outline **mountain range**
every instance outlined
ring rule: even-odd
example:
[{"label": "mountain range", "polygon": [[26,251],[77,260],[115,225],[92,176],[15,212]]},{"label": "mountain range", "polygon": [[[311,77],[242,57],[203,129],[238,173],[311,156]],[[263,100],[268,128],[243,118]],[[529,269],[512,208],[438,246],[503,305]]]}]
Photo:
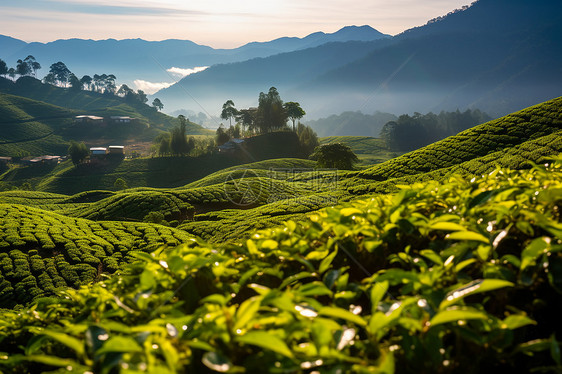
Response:
[{"label": "mountain range", "polygon": [[236,63],[215,65],[200,73],[186,77],[177,84],[155,94],[170,107],[185,106],[192,96],[198,101],[192,104],[216,110],[228,99],[233,99],[240,107],[256,105],[259,93],[275,85],[285,101],[298,101],[312,118],[348,110],[359,110],[369,113],[377,110],[394,113],[417,112],[478,108],[496,117],[560,95],[562,91],[562,2],[547,0],[480,0],[464,8],[392,37],[368,42],[350,42],[325,44],[320,46]]},{"label": "mountain range", "polygon": [[125,83],[133,87],[134,80],[141,80],[153,82],[173,82],[174,78],[165,70],[175,67],[182,69],[188,69],[222,63],[229,63],[314,47],[330,42],[369,41],[391,37],[368,26],[348,26],[334,33],[317,32],[303,38],[285,37],[266,42],[253,42],[234,49],[215,49],[186,40],[145,41],[141,39],[109,40],[91,40],[77,39],[59,40],[47,43],[26,42],[6,36],[0,36],[0,58],[6,61],[9,66],[15,66],[17,60],[32,54],[43,66],[40,75],[45,75],[50,65],[58,61],[63,61],[76,76],[99,74],[114,74],[120,83]]}]

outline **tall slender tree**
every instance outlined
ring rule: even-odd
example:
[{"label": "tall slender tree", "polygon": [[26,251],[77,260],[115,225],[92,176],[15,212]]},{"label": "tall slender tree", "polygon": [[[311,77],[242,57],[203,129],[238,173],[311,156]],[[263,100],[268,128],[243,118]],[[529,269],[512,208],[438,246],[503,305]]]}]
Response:
[{"label": "tall slender tree", "polygon": [[287,118],[283,103],[277,90],[275,87],[271,87],[267,94],[261,92],[259,98],[259,102],[256,119],[258,128],[264,133],[280,129],[286,126]]},{"label": "tall slender tree", "polygon": [[16,69],[16,73],[21,76],[26,76],[31,74],[31,69],[27,62],[24,61],[20,59],[17,62]]},{"label": "tall slender tree", "polygon": [[222,107],[221,118],[225,120],[230,120],[230,126],[232,126],[232,118],[235,118],[238,113],[238,111],[235,107],[235,103],[231,100],[227,100],[223,105]]},{"label": "tall slender tree", "polygon": [[7,75],[9,70],[8,71],[8,67],[6,63],[6,62],[1,59],[0,60],[0,75],[3,76]]},{"label": "tall slender tree", "polygon": [[286,102],[283,106],[285,110],[287,117],[292,120],[293,128],[294,133],[296,130],[295,126],[295,122],[296,120],[300,120],[306,113],[301,107],[299,103],[297,102]]},{"label": "tall slender tree", "polygon": [[59,61],[59,62],[52,64],[49,71],[49,72],[55,76],[57,82],[62,86],[66,86],[69,80],[71,73],[71,72],[64,63]]},{"label": "tall slender tree", "polygon": [[41,69],[41,65],[37,62],[34,56],[30,55],[28,55],[24,60],[25,63],[27,63],[30,69],[30,71],[33,71],[33,74],[36,78],[37,74],[37,70]]}]

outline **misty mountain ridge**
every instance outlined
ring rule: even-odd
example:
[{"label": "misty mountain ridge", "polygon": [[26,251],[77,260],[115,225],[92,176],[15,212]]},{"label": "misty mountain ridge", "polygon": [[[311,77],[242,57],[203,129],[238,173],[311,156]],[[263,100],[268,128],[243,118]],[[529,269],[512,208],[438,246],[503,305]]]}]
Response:
[{"label": "misty mountain ridge", "polygon": [[[197,105],[209,108],[216,112],[225,100],[232,99],[241,108],[255,105],[259,93],[275,85],[285,101],[299,101],[307,113],[307,120],[347,111],[406,113],[478,108],[495,117],[562,95],[562,48],[562,2],[546,0],[479,0],[468,7],[431,21],[425,25],[408,30],[394,37],[356,44],[360,42],[331,43],[320,46],[227,65],[216,65],[199,74],[186,77],[180,82],[181,88],[173,86],[154,94],[171,108],[192,108],[198,111]],[[197,100],[196,104],[182,91],[186,91]]]},{"label": "misty mountain ridge", "polygon": [[266,42],[253,42],[234,49],[216,49],[187,40],[170,39],[161,41],[148,41],[141,39],[125,39],[121,40],[63,39],[45,43],[34,42],[29,43],[6,36],[0,36],[0,58],[4,60],[11,66],[15,66],[17,60],[32,54],[44,67],[38,72],[41,76],[46,74],[50,65],[58,61],[63,61],[77,76],[107,73],[116,75],[119,82],[131,85],[134,80],[140,79],[153,82],[172,81],[172,76],[165,70],[173,67],[188,68],[235,62],[318,46],[327,43],[337,41],[367,41],[390,37],[368,26],[348,26],[334,33],[317,32],[302,38],[292,38],[286,37]]}]

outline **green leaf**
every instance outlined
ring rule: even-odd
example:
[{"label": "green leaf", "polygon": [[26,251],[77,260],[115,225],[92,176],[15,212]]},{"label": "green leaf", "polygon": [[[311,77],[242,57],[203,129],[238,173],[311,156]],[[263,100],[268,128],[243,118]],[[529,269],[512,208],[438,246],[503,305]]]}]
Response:
[{"label": "green leaf", "polygon": [[96,351],[96,355],[101,355],[109,353],[138,353],[142,352],[142,348],[139,345],[133,338],[124,336],[115,336],[106,341],[100,349]]},{"label": "green leaf", "polygon": [[366,326],[366,322],[363,318],[348,311],[347,310],[335,307],[325,307],[320,310],[318,314],[321,316],[327,316],[329,317],[343,319],[356,324],[360,326]]},{"label": "green leaf", "polygon": [[492,190],[490,191],[485,191],[480,193],[472,199],[468,205],[468,209],[472,209],[474,207],[478,205],[480,205],[486,202],[500,191],[496,190]]},{"label": "green leaf", "polygon": [[232,363],[226,357],[219,353],[215,352],[207,352],[202,356],[202,361],[206,366],[212,370],[219,372],[228,372],[232,367]]},{"label": "green leaf", "polygon": [[244,328],[249,321],[253,318],[259,309],[263,298],[262,296],[257,296],[249,299],[243,302],[238,309],[236,313],[236,322],[234,326],[234,330]]},{"label": "green leaf", "polygon": [[281,284],[278,289],[282,289],[289,285],[302,279],[311,278],[309,277],[314,277],[312,273],[308,272],[300,272],[300,273],[287,277]]},{"label": "green leaf", "polygon": [[501,324],[501,328],[513,330],[522,327],[529,325],[534,325],[538,324],[535,321],[528,317],[523,315],[510,315],[503,320]]},{"label": "green leaf", "polygon": [[428,259],[434,263],[438,265],[443,265],[443,261],[439,255],[433,251],[431,250],[422,250],[421,252],[420,250],[420,255]]},{"label": "green leaf", "polygon": [[302,286],[297,289],[298,293],[303,296],[319,296],[332,295],[332,291],[329,290],[324,284],[324,283],[318,281],[314,281],[316,282],[309,283]]},{"label": "green leaf", "polygon": [[40,363],[46,365],[60,367],[70,368],[70,371],[74,371],[78,372],[85,368],[77,362],[69,359],[66,359],[53,356],[41,355],[31,355],[21,358],[26,361]]},{"label": "green leaf", "polygon": [[446,235],[445,239],[449,240],[470,241],[477,241],[489,244],[489,239],[482,235],[481,234],[469,231],[458,231],[450,234]]},{"label": "green leaf", "polygon": [[278,353],[289,358],[294,358],[293,353],[289,349],[284,341],[268,332],[264,331],[251,331],[242,336],[238,336],[236,339],[237,342],[252,345]]},{"label": "green leaf", "polygon": [[35,333],[39,335],[43,335],[48,337],[64,345],[73,350],[79,355],[85,355],[85,350],[84,345],[82,341],[75,338],[64,333],[43,329],[44,330],[38,329],[30,329],[30,331]]},{"label": "green leaf", "polygon": [[451,222],[437,222],[432,224],[428,227],[432,230],[451,231],[467,231],[467,228],[459,224]]},{"label": "green leaf", "polygon": [[333,260],[336,256],[338,252],[338,250],[336,249],[322,260],[319,267],[319,273],[322,274],[329,269],[330,266]]},{"label": "green leaf", "polygon": [[387,291],[388,291],[389,285],[388,281],[383,281],[385,282],[379,282],[375,283],[371,289],[370,297],[371,295],[372,314],[376,313],[377,307],[378,305],[383,298]]},{"label": "green leaf", "polygon": [[343,216],[345,216],[360,215],[364,213],[360,210],[356,208],[345,208],[340,210],[340,214]]},{"label": "green leaf", "polygon": [[139,251],[132,251],[128,254],[134,257],[149,263],[158,263],[158,259],[147,253]]},{"label": "green leaf", "polygon": [[445,298],[441,303],[439,307],[440,310],[443,310],[470,295],[494,290],[507,287],[513,287],[513,283],[504,280],[496,279],[480,279],[469,283],[462,286],[448,293]]},{"label": "green leaf", "polygon": [[140,278],[140,282],[141,290],[149,290],[155,287],[157,283],[151,270],[145,269],[141,274]]},{"label": "green leaf", "polygon": [[550,245],[550,238],[546,237],[540,237],[542,238],[537,238],[532,241],[521,253],[521,270],[523,270],[535,262],[536,258],[542,254],[547,252]]},{"label": "green leaf", "polygon": [[465,308],[467,309],[454,309],[442,311],[436,314],[430,321],[430,326],[434,326],[447,323],[453,322],[457,322],[460,320],[472,320],[477,319],[486,320],[490,317],[487,314],[478,310],[470,308],[471,309]]}]

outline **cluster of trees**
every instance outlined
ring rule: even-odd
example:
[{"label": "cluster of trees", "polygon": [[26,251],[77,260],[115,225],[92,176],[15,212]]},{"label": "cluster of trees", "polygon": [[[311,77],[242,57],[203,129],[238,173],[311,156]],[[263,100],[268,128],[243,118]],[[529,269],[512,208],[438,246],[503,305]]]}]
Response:
[{"label": "cluster of trees", "polygon": [[19,59],[15,68],[13,67],[8,68],[6,62],[0,59],[0,75],[5,77],[7,74],[10,78],[14,79],[17,75],[22,76],[36,76],[37,70],[41,69],[41,65],[37,62],[34,56],[28,55],[24,60]]},{"label": "cluster of trees", "polygon": [[[139,101],[145,105],[148,101],[147,95],[141,90],[135,91],[124,84],[117,88],[116,81],[116,76],[112,74],[103,74],[85,75],[80,79],[62,62],[60,61],[53,64],[49,67],[49,73],[43,78],[43,82],[49,84],[78,91],[85,90],[106,94],[117,95],[127,99]],[[0,59],[0,76],[8,76],[13,79],[17,76],[32,76],[37,77],[37,70],[41,69],[40,63],[36,61],[34,56],[30,55],[23,60],[18,60],[15,68],[8,68],[6,62]],[[157,110],[162,110],[164,106],[160,100],[156,98],[151,105]]]},{"label": "cluster of trees", "polygon": [[177,117],[181,123],[166,134],[163,134],[157,138],[158,146],[158,154],[161,156],[169,155],[176,156],[184,156],[190,154],[195,147],[195,139],[192,137],[187,138],[186,133],[187,120],[185,116],[181,115]]},{"label": "cluster of trees", "polygon": [[389,148],[394,151],[411,151],[422,147],[458,133],[474,126],[491,120],[491,117],[477,109],[463,112],[458,111],[452,112],[442,112],[438,115],[431,113],[424,115],[416,112],[413,116],[407,115],[402,115],[395,121],[391,121],[385,124],[380,133],[380,137],[384,140]]},{"label": "cluster of trees", "polygon": [[253,134],[270,132],[280,130],[287,127],[287,121],[291,120],[293,125],[292,130],[296,132],[295,122],[304,116],[306,113],[300,106],[299,102],[288,102],[284,103],[275,87],[271,87],[267,93],[261,92],[259,96],[259,103],[257,108],[252,108],[237,110],[232,100],[228,100],[222,107],[221,118],[230,122],[230,127],[232,127],[232,118],[241,126],[242,133],[246,129]]}]

